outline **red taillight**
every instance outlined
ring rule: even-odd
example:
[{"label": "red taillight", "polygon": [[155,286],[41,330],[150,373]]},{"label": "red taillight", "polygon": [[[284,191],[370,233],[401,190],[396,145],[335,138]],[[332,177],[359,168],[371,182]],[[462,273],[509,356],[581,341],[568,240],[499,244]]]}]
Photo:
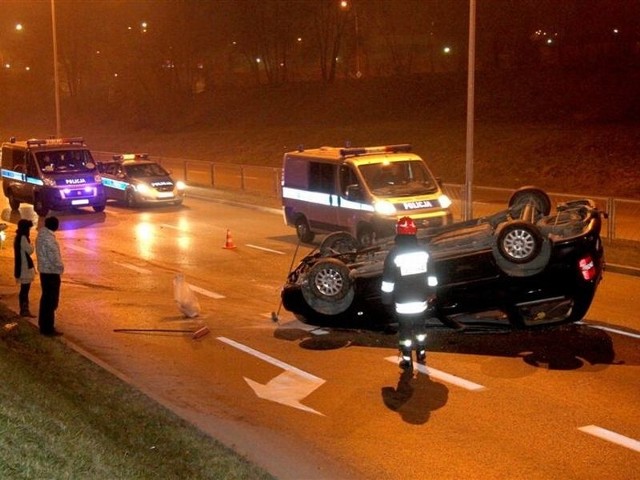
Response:
[{"label": "red taillight", "polygon": [[578,261],[579,268],[584,280],[589,281],[596,277],[597,271],[594,263],[590,255],[587,255]]}]

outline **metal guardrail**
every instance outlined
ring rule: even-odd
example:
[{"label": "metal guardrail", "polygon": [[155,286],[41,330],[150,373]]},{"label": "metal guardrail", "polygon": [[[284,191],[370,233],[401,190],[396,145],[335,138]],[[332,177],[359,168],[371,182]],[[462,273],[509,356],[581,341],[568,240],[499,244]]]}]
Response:
[{"label": "metal guardrail", "polygon": [[[265,195],[275,198],[281,198],[281,168],[246,165],[224,164],[209,161],[153,156],[152,158],[169,170],[176,179],[185,181],[189,185],[226,190],[237,190]],[[640,200],[599,196],[548,192],[554,204],[587,197],[595,201],[599,209],[608,213],[604,223],[603,236],[610,240],[616,239],[640,242],[640,223],[636,219],[640,218]],[[514,189],[474,186],[472,192],[474,216],[484,215],[484,208],[487,214],[496,211],[492,204],[505,205]],[[454,217],[462,219],[462,208],[464,197],[464,185],[456,184],[444,184],[445,193],[453,200]],[[92,151],[97,161],[111,159],[114,153],[108,152]]]}]

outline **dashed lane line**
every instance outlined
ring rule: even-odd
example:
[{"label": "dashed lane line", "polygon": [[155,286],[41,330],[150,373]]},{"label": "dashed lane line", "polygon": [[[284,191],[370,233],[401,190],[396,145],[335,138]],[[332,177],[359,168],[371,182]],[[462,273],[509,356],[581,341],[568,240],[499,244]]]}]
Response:
[{"label": "dashed lane line", "polygon": [[621,335],[628,336],[633,338],[640,339],[640,334],[637,334],[621,330],[603,326],[591,324],[584,322],[580,321],[575,323],[577,324],[584,325],[593,328]]},{"label": "dashed lane line", "polygon": [[609,430],[593,425],[583,426],[577,429],[583,432],[595,436],[602,439],[638,452],[640,452],[640,441],[633,439]]},{"label": "dashed lane line", "polygon": [[95,254],[95,251],[78,246],[70,244],[66,244],[65,247],[79,252],[82,253],[93,255]]},{"label": "dashed lane line", "polygon": [[189,284],[190,288],[194,291],[201,294],[209,297],[215,299],[221,299],[225,298],[225,296],[196,286]]},{"label": "dashed lane line", "polygon": [[114,262],[115,264],[134,271],[143,274],[149,274],[153,273],[150,270],[138,267],[134,265],[128,263]]},{"label": "dashed lane line", "polygon": [[265,247],[261,247],[256,245],[250,244],[246,244],[246,246],[263,251],[277,254],[282,255],[286,254],[285,253],[285,252],[280,251],[271,249]]},{"label": "dashed lane line", "polygon": [[[447,373],[421,364],[414,364],[414,369],[416,369],[420,372],[430,377],[435,378],[471,391],[481,391],[487,388],[484,386]],[[391,356],[386,358],[386,360],[395,363],[399,360],[397,356]]]}]

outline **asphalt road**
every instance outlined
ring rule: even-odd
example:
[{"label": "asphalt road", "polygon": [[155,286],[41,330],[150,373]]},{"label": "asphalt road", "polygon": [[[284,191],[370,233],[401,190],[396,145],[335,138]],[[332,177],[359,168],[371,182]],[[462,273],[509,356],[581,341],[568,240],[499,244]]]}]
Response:
[{"label": "asphalt road", "polygon": [[[110,204],[104,214],[87,212],[61,213],[60,239],[66,264],[57,327],[66,332],[63,340],[281,478],[483,478],[570,479],[635,478],[640,465],[640,321],[638,314],[640,278],[607,273],[584,324],[534,332],[466,336],[442,330],[429,337],[427,368],[402,378],[396,364],[396,336],[377,332],[313,329],[294,320],[289,312],[281,311],[277,325],[270,315],[279,308],[279,291],[296,251],[296,235],[266,203],[250,207],[189,197],[183,207],[151,208],[137,211]],[[173,279],[182,272],[195,290],[202,313],[194,319],[184,318],[173,299]],[[117,329],[170,329],[194,331],[205,325],[211,333],[198,339],[181,332],[121,332]],[[2,292],[16,288],[6,272],[2,282]],[[3,221],[16,222],[19,216],[4,210]],[[310,249],[300,246],[297,259]],[[10,256],[12,250],[4,248],[1,255]],[[21,214],[31,215],[26,205]]]}]

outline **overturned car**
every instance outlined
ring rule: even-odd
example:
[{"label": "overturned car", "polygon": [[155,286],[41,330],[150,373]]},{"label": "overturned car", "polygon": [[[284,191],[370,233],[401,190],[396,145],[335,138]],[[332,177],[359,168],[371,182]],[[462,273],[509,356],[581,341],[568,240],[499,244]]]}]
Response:
[{"label": "overturned car", "polygon": [[[523,328],[563,324],[581,320],[589,309],[604,270],[604,252],[600,234],[604,212],[600,211],[592,200],[584,199],[558,204],[551,213],[551,202],[546,192],[534,187],[523,187],[512,195],[506,209],[488,216],[418,231],[418,240],[426,244],[431,254],[439,284],[429,312],[440,325],[462,329],[472,323],[497,322],[509,327]],[[361,247],[357,240],[346,232],[336,232],[329,235],[290,272],[281,293],[283,307],[306,323],[324,326],[357,326],[361,328],[381,328],[394,323],[393,317],[381,303],[380,288],[384,259],[394,243],[393,238],[384,239],[371,246]]]}]

